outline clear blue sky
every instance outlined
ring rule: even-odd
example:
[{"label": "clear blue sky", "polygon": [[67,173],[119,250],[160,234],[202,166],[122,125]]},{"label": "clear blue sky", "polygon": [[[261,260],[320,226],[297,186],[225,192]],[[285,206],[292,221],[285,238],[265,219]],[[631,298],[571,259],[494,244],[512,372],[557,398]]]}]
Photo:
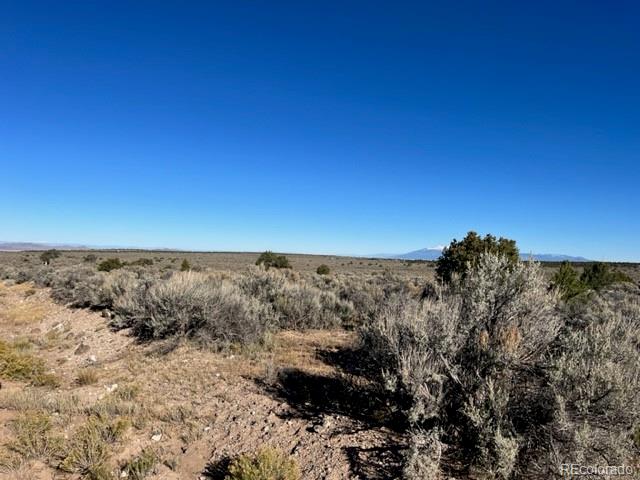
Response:
[{"label": "clear blue sky", "polygon": [[640,7],[638,2],[320,2],[233,1],[227,2],[3,1],[0,22],[0,239],[202,249],[359,254],[406,251],[447,242],[471,229],[515,238],[523,251],[575,254],[597,259],[640,260]]}]

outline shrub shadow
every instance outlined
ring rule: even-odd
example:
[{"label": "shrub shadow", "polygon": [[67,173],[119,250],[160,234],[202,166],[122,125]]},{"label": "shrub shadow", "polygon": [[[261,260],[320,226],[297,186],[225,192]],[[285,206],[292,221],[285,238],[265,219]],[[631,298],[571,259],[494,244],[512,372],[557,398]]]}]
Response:
[{"label": "shrub shadow", "polygon": [[398,418],[384,399],[380,392],[373,388],[367,380],[356,376],[339,373],[332,376],[328,376],[311,373],[295,368],[284,368],[279,371],[276,382],[270,385],[262,384],[269,394],[280,401],[286,402],[290,407],[289,413],[282,415],[289,418],[294,417],[309,419],[315,418],[321,415],[342,415],[362,423],[362,429],[385,426],[392,427],[397,424]]},{"label": "shrub shadow", "polygon": [[[373,374],[362,367],[362,352],[352,348],[321,350],[316,353],[317,358],[335,368],[335,373],[329,375],[313,373],[297,368],[282,368],[278,372],[275,380],[269,383],[260,383],[269,395],[281,402],[286,402],[289,407],[286,412],[278,414],[282,419],[301,418],[310,421],[309,430],[316,431],[317,419],[335,415],[339,415],[355,420],[340,427],[331,428],[330,435],[352,434],[383,427],[400,433],[403,425],[402,418],[384,393],[371,380]],[[404,447],[401,442],[394,441],[386,445],[369,448],[354,446],[344,448],[349,461],[351,470],[356,477],[376,480],[401,478],[401,451]]]},{"label": "shrub shadow", "polygon": [[369,448],[357,447],[347,447],[345,450],[347,454],[352,472],[356,477],[371,480],[382,480],[397,479],[402,477],[401,447],[396,445],[384,445],[386,446]]},{"label": "shrub shadow", "polygon": [[319,350],[316,354],[318,358],[328,365],[335,367],[341,372],[350,375],[358,376],[370,380],[374,379],[375,373],[372,369],[363,359],[366,355],[359,347],[344,347],[337,349],[329,349]]},{"label": "shrub shadow", "polygon": [[209,462],[205,467],[201,474],[205,478],[209,480],[224,480],[229,472],[229,467],[231,463],[231,458],[226,456],[218,460]]}]

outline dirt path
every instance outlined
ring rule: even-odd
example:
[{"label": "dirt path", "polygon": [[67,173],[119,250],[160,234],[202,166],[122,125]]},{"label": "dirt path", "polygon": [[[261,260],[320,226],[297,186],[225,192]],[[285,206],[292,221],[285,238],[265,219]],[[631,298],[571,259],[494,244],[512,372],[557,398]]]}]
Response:
[{"label": "dirt path", "polygon": [[[50,415],[53,433],[69,443],[94,412],[120,419],[126,417],[131,426],[109,449],[107,466],[117,476],[126,464],[146,449],[153,451],[157,460],[146,479],[222,479],[229,458],[269,446],[289,454],[298,461],[305,479],[393,478],[390,467],[396,461],[393,446],[398,441],[388,430],[372,427],[322,401],[310,402],[296,395],[289,397],[276,380],[278,371],[287,367],[302,380],[331,384],[337,373],[334,367],[324,362],[318,352],[338,349],[352,342],[351,335],[343,331],[298,333],[286,332],[278,335],[272,350],[265,352],[235,354],[204,351],[186,343],[161,342],[139,345],[125,332],[111,332],[106,319],[96,312],[69,309],[51,302],[47,291],[27,285],[0,285],[0,338],[31,357],[42,359],[59,385],[35,387],[23,382],[3,379],[0,394],[0,442],[11,459],[0,472],[0,478],[79,478],[78,473],[65,473],[55,468],[60,462],[59,456],[17,460],[9,447],[16,434],[11,421],[35,409]],[[89,372],[84,380],[77,380],[82,372]],[[289,390],[298,388],[289,382]]]}]

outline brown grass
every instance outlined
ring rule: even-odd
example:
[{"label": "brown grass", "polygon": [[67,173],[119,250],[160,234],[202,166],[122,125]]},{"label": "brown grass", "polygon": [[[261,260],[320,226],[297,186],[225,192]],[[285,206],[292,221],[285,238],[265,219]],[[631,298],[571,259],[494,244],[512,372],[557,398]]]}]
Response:
[{"label": "brown grass", "polygon": [[98,382],[99,377],[96,369],[92,368],[85,368],[79,371],[76,379],[76,383],[80,386],[92,385]]},{"label": "brown grass", "polygon": [[30,354],[23,352],[12,344],[0,340],[0,377],[15,380],[29,382],[37,386],[45,386],[54,387],[59,385],[59,379],[54,375],[47,373],[45,362],[41,359]]},{"label": "brown grass", "polygon": [[46,311],[43,306],[32,301],[25,301],[22,303],[3,308],[0,312],[0,321],[14,325],[25,325],[42,321],[46,315]]},{"label": "brown grass", "polygon": [[52,422],[50,417],[46,414],[35,412],[27,412],[16,418],[11,424],[11,429],[14,437],[8,444],[10,449],[20,454],[27,459],[33,459],[50,460],[60,454],[62,447],[62,438],[52,435]]}]

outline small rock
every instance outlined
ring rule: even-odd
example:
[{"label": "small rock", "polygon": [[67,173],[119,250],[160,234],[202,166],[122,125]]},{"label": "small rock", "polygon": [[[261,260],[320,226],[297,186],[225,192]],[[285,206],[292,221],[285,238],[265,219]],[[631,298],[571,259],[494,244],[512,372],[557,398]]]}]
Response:
[{"label": "small rock", "polygon": [[121,478],[126,478],[130,475],[129,474],[127,471],[123,470],[120,475]]},{"label": "small rock", "polygon": [[211,430],[211,427],[207,426],[208,427],[204,427],[204,431],[207,432]]},{"label": "small rock", "polygon": [[87,360],[88,360],[89,363],[96,363],[97,361],[97,357],[94,355],[90,355],[92,356],[89,356]]},{"label": "small rock", "polygon": [[157,442],[159,442],[162,438],[162,434],[160,433],[156,434],[155,434],[151,437],[152,441]]},{"label": "small rock", "polygon": [[105,386],[105,389],[110,393],[117,389],[118,388],[118,384],[111,384],[113,385],[109,385]]},{"label": "small rock", "polygon": [[330,428],[333,423],[332,417],[328,416],[321,416],[314,420],[313,424],[307,428],[307,430],[316,433],[321,433],[325,431]]},{"label": "small rock", "polygon": [[82,343],[75,349],[74,354],[77,355],[81,355],[88,352],[90,349],[91,348],[87,345],[83,343]]}]

